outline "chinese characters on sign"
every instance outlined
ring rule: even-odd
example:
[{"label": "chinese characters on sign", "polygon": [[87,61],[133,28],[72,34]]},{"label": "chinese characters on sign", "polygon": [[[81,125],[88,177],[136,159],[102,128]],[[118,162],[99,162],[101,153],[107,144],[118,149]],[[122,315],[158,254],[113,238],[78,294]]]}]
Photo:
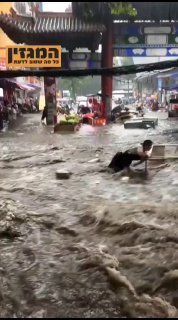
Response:
[{"label": "chinese characters on sign", "polygon": [[53,68],[57,67],[57,68],[61,67],[61,46],[10,46],[6,48],[6,66],[8,67],[23,68],[27,67],[28,68]]}]

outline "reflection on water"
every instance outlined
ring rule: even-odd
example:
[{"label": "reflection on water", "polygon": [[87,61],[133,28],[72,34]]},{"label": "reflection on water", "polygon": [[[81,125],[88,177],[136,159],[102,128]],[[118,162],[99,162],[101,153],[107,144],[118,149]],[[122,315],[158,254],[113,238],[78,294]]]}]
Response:
[{"label": "reflection on water", "polygon": [[[38,115],[28,116],[20,126],[0,135],[0,189],[1,193],[0,206],[1,219],[0,224],[1,249],[0,254],[0,266],[1,278],[0,291],[2,299],[1,315],[5,317],[72,317],[176,317],[178,304],[176,284],[178,277],[178,243],[177,230],[178,224],[177,207],[178,164],[174,161],[162,170],[152,172],[149,180],[145,181],[141,177],[134,181],[119,180],[117,176],[99,172],[102,167],[108,164],[114,153],[139,144],[148,137],[156,143],[177,143],[177,136],[169,130],[178,128],[178,122],[174,120],[166,120],[165,114],[160,114],[159,126],[154,130],[125,130],[121,125],[110,125],[102,128],[83,126],[80,131],[74,134],[52,134],[52,129],[42,126]],[[55,180],[55,170],[63,168],[73,173],[69,180]],[[88,162],[98,157],[100,162]]]}]

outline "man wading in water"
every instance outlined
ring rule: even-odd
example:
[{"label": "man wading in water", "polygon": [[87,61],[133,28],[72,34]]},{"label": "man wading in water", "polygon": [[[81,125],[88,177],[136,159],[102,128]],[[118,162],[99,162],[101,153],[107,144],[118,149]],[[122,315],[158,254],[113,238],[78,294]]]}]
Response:
[{"label": "man wading in water", "polygon": [[42,117],[41,118],[41,122],[44,123],[45,118],[47,123],[48,112],[48,109],[46,105],[43,110]]},{"label": "man wading in water", "polygon": [[130,169],[130,165],[131,165],[133,161],[140,161],[133,165],[133,167],[134,167],[144,162],[146,162],[145,168],[145,172],[146,176],[148,174],[147,165],[147,159],[151,156],[153,148],[153,142],[150,140],[145,140],[142,145],[143,147],[143,151],[140,152],[136,150],[138,149],[136,148],[122,152],[120,152],[116,153],[116,154],[111,161],[108,167],[109,168],[115,173],[123,171],[125,168],[127,171],[127,172],[129,175],[133,173],[134,172]]}]

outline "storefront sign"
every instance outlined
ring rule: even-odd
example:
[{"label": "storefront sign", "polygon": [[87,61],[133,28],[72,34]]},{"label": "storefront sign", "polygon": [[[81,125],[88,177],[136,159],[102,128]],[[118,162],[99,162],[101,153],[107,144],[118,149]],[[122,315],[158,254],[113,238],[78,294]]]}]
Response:
[{"label": "storefront sign", "polygon": [[6,65],[7,67],[16,68],[49,68],[61,67],[61,46],[10,46],[6,47]]}]

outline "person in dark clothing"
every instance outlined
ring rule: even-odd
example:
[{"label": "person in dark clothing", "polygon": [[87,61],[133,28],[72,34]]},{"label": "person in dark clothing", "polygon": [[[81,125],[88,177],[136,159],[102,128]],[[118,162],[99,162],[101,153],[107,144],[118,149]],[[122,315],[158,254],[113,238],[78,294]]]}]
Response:
[{"label": "person in dark clothing", "polygon": [[46,117],[46,121],[47,120],[48,114],[48,110],[46,105],[43,110],[42,116],[41,119],[42,123]]},{"label": "person in dark clothing", "polygon": [[3,120],[6,122],[8,122],[9,118],[9,115],[7,106],[4,106],[3,109],[2,113],[3,111]]},{"label": "person in dark clothing", "polygon": [[133,161],[140,161],[133,166],[136,166],[146,161],[151,155],[153,146],[153,142],[150,140],[145,140],[142,145],[143,146],[143,150],[142,152],[138,152],[137,149],[128,150],[124,152],[119,152],[114,156],[109,165],[108,168],[112,169],[115,173],[118,172],[119,172],[125,169],[130,170],[130,165],[131,165]]}]

